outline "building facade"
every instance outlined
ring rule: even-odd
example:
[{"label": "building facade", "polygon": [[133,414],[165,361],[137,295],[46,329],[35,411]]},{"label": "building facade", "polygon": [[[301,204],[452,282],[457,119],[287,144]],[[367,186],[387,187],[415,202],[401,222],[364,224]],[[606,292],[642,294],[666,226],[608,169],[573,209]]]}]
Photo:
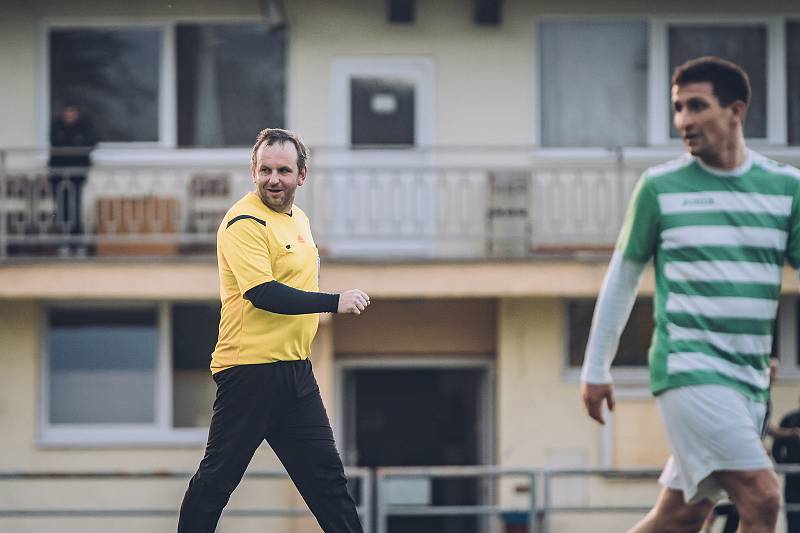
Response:
[{"label": "building facade", "polygon": [[[601,427],[588,420],[578,396],[578,374],[594,303],[630,191],[642,169],[682,153],[670,125],[669,73],[689,57],[712,53],[737,61],[749,71],[755,92],[745,131],[751,147],[782,161],[800,165],[800,10],[789,0],[754,9],[746,2],[730,2],[725,11],[691,2],[366,1],[98,2],[9,1],[0,20],[0,97],[4,103],[0,140],[0,411],[4,439],[0,470],[8,472],[192,471],[202,457],[214,388],[207,368],[218,321],[218,282],[212,248],[220,215],[248,189],[249,146],[260,127],[277,126],[298,130],[312,149],[308,181],[296,201],[309,214],[322,257],[321,286],[331,292],[359,286],[375,302],[363,316],[324,316],[311,354],[344,460],[350,466],[496,465],[506,468],[648,468],[661,466],[669,452],[647,384],[645,351],[651,330],[652,274],[648,273],[614,367],[619,399],[610,423]],[[177,477],[164,480],[0,478],[0,502],[9,510],[108,508],[177,509],[187,479]],[[77,101],[93,121],[99,137],[82,195],[79,234],[53,222],[57,194],[46,176],[50,121],[60,106]],[[773,392],[776,415],[796,407],[800,379],[796,274],[786,270],[776,347],[782,366]],[[651,504],[658,489],[653,479],[623,482],[599,477],[555,480],[551,503],[568,506]],[[526,505],[530,488],[524,479],[508,478],[496,484],[424,483],[399,496],[417,503]],[[171,531],[176,517],[166,514],[147,517],[92,517],[0,516],[2,531]],[[233,510],[304,505],[285,481],[246,479],[230,503]],[[548,520],[551,531],[621,531],[639,515],[557,513]],[[224,516],[221,531],[317,531],[309,517],[235,516]],[[502,519],[393,523],[391,531],[503,531]],[[280,467],[266,445],[254,458],[253,470]],[[81,254],[59,255],[63,245],[79,245]],[[79,192],[66,184],[65,198]]]}]

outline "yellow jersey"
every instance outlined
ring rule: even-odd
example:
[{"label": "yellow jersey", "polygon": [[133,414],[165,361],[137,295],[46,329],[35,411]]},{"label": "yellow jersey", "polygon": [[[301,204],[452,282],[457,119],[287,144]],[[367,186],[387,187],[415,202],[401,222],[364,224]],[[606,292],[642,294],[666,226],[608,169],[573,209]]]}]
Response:
[{"label": "yellow jersey", "polygon": [[310,354],[310,347],[318,327],[318,314],[285,315],[268,312],[255,307],[243,296],[249,289],[274,280],[294,288],[306,291],[319,292],[319,255],[311,234],[309,220],[300,208],[294,205],[290,214],[276,212],[265,205],[255,192],[250,192],[230,208],[224,217],[217,232],[217,253],[220,283],[221,313],[218,340],[212,356],[211,371],[215,373],[234,366],[306,359]]}]

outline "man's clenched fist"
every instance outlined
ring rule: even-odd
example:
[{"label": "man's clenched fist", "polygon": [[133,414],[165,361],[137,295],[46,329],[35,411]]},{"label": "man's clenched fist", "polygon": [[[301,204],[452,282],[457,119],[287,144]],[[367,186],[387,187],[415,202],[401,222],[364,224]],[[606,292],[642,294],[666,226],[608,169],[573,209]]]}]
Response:
[{"label": "man's clenched fist", "polygon": [[337,313],[349,313],[359,315],[370,303],[369,296],[364,292],[358,289],[353,289],[340,293]]}]

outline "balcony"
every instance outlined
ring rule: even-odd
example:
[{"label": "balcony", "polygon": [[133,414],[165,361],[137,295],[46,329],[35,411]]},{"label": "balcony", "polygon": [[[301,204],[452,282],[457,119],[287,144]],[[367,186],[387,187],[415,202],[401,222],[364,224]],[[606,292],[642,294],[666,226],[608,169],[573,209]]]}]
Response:
[{"label": "balcony", "polygon": [[[644,168],[680,154],[676,147],[662,150],[600,150],[569,154],[528,148],[472,148],[360,151],[320,148],[312,151],[308,180],[298,191],[296,203],[308,213],[321,254],[331,259],[353,261],[423,261],[508,259],[609,250],[614,243],[631,190]],[[249,149],[213,151],[171,150],[97,149],[80,195],[73,177],[86,172],[81,169],[47,168],[45,150],[0,150],[0,261],[134,257],[207,257],[213,255],[216,229],[226,210],[252,187],[249,175]],[[789,151],[773,157],[797,165],[799,155]],[[71,207],[56,216],[56,202]]]}]

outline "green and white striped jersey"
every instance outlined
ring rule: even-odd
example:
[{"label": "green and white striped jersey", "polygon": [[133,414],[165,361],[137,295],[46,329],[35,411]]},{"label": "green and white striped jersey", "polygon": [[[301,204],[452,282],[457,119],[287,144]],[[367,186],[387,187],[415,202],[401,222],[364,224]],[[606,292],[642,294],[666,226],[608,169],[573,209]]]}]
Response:
[{"label": "green and white striped jersey", "polygon": [[649,353],[651,387],[654,395],[675,387],[704,384],[721,384],[735,388],[753,399],[766,401],[769,393],[769,362],[784,259],[796,268],[800,265],[800,171],[750,151],[746,162],[736,171],[725,173],[708,167],[689,155],[645,171],[635,190],[616,246],[626,259],[642,263],[654,258],[656,284],[655,299],[655,329]]}]

